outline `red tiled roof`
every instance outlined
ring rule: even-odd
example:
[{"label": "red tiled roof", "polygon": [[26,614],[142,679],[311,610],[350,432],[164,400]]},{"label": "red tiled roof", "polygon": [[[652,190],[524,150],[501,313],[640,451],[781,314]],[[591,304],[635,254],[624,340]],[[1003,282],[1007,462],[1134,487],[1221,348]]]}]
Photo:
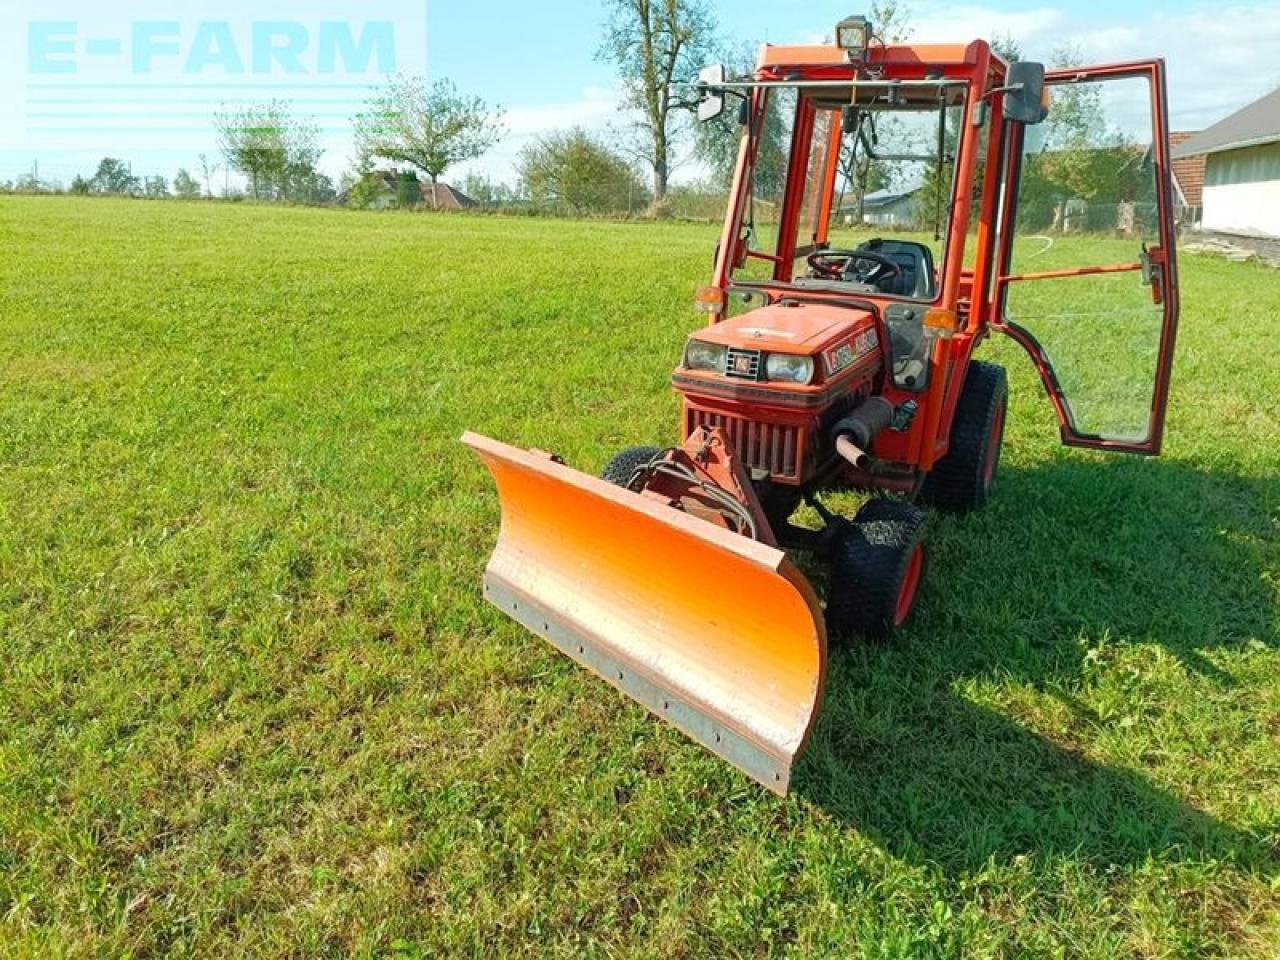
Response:
[{"label": "red tiled roof", "polygon": [[[1174,177],[1177,182],[1183,201],[1190,206],[1202,205],[1206,163],[1206,156],[1201,154],[1173,160],[1172,164]],[[1170,132],[1169,137],[1171,147],[1175,148],[1198,135],[1193,132]]]},{"label": "red tiled roof", "polygon": [[422,181],[420,185],[422,201],[425,206],[439,210],[457,210],[470,208],[476,205],[475,201],[455,188],[445,183],[438,183],[434,189],[429,181]]}]

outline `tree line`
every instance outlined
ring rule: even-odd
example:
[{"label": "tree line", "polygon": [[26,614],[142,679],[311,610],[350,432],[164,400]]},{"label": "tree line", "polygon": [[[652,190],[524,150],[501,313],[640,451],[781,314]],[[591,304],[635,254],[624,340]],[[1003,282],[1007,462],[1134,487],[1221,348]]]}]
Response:
[{"label": "tree line", "polygon": [[[512,184],[469,175],[458,186],[476,204],[574,215],[647,213],[655,216],[699,207],[713,218],[733,176],[742,129],[735,109],[709,124],[695,124],[683,94],[702,66],[716,59],[727,64],[732,75],[747,76],[754,70],[754,50],[723,45],[708,0],[606,0],[607,19],[597,56],[616,67],[623,95],[620,116],[606,131],[554,130],[533,139],[517,154]],[[191,199],[213,197],[215,176],[224,173],[222,194],[261,201],[369,206],[440,206],[447,172],[482,156],[506,136],[503,110],[458,90],[450,80],[400,76],[373,94],[352,121],[356,155],[353,167],[336,182],[318,168],[322,154],[316,125],[295,116],[289,103],[279,100],[217,111],[212,119],[220,153],[213,159],[202,153],[195,169],[180,168],[171,181],[157,175],[135,176],[124,161],[106,156],[92,175],[74,178],[72,193]],[[1133,178],[1136,169],[1128,143],[1105,125],[1100,104],[1083,92],[1064,95],[1049,123],[1045,149],[1029,163],[1024,188],[1033,192],[1044,219],[1062,221],[1069,198],[1091,199],[1116,192],[1118,179]],[[842,189],[852,197],[858,220],[866,194],[920,178],[892,162],[850,152],[842,160]],[[765,124],[755,176],[757,193],[780,192],[785,179],[788,124],[783,111],[771,111]],[[876,0],[868,13],[886,42],[905,42],[912,33],[909,12],[899,0]],[[914,187],[921,212],[943,208],[949,199],[950,168],[941,161]],[[698,182],[674,185],[672,177],[682,162],[694,161],[703,174]],[[1008,38],[997,38],[995,47],[1011,61],[1021,54]],[[9,189],[40,189],[39,181],[21,180]],[[892,140],[893,117],[886,117],[881,136]],[[231,190],[227,174],[236,173],[244,190]]]},{"label": "tree line", "polygon": [[[231,189],[224,179],[223,194],[266,202],[435,204],[444,174],[452,168],[480,157],[503,137],[502,111],[457,90],[447,78],[429,82],[419,77],[398,77],[368,100],[353,122],[356,146],[355,167],[335,183],[318,168],[321,154],[316,126],[294,116],[289,104],[279,101],[218,111],[213,118],[221,161],[213,162],[202,156],[198,170],[180,169],[171,180],[155,175],[136,177],[122,159],[106,156],[92,175],[78,175],[69,187],[72,193],[191,199],[215,196],[213,180],[219,170],[236,173],[245,183],[243,192]],[[516,162],[514,185],[496,184],[470,176],[465,182],[481,204],[512,204],[574,214],[661,209],[671,190],[670,177],[680,143],[690,126],[682,114],[674,86],[691,80],[713,51],[715,24],[705,0],[605,0],[609,16],[598,56],[616,65],[624,93],[625,117],[605,134],[577,129],[550,131],[522,148]],[[61,188],[30,177],[0,187],[35,191]]]}]

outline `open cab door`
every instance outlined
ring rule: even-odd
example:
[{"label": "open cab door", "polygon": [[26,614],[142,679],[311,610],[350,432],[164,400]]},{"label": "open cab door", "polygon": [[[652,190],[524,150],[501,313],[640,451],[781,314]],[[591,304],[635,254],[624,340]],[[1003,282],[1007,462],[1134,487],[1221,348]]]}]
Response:
[{"label": "open cab door", "polygon": [[994,325],[1020,343],[1034,360],[1059,420],[1064,445],[1155,455],[1160,452],[1178,315],[1178,295],[1172,182],[1163,60],[1052,71],[1044,75],[1050,103],[1046,121],[1033,127],[1010,122],[1004,164],[1008,174],[1000,221],[1000,267],[996,281]]}]

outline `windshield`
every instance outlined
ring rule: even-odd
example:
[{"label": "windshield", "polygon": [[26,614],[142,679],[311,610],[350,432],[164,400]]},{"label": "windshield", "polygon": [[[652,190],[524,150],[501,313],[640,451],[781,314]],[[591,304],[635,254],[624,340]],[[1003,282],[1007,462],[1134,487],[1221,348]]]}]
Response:
[{"label": "windshield", "polygon": [[[783,283],[792,286],[931,301],[938,296],[937,266],[942,263],[953,197],[957,145],[964,113],[964,85],[900,88],[886,84],[860,88],[852,102],[849,89],[780,87],[763,90],[764,112],[756,124],[755,163],[750,171],[749,196],[740,226],[745,246],[730,276],[735,284]],[[793,163],[802,168],[794,174],[803,184],[787,208],[787,188]]]}]

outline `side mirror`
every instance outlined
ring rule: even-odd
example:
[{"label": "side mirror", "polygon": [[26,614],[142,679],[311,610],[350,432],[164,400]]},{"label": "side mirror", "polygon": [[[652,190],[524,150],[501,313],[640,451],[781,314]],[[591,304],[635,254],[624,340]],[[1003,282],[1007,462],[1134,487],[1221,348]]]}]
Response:
[{"label": "side mirror", "polygon": [[698,75],[697,87],[699,95],[697,106],[697,118],[700,123],[716,119],[723,113],[725,106],[725,94],[723,86],[726,80],[726,68],[722,63],[705,67]]},{"label": "side mirror", "polygon": [[1048,116],[1048,92],[1045,82],[1045,69],[1042,63],[1027,61],[1018,61],[1010,66],[1005,91],[1003,114],[1005,120],[1032,126],[1040,123]]},{"label": "side mirror", "polygon": [[859,125],[859,109],[852,105],[844,105],[841,109],[841,126],[842,134],[847,136],[856,133]]}]

